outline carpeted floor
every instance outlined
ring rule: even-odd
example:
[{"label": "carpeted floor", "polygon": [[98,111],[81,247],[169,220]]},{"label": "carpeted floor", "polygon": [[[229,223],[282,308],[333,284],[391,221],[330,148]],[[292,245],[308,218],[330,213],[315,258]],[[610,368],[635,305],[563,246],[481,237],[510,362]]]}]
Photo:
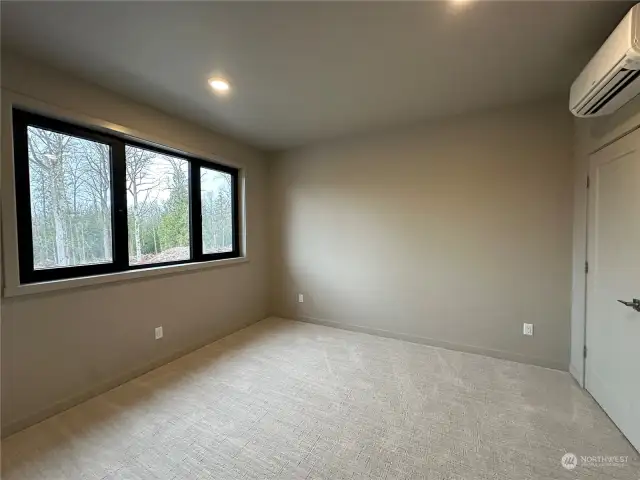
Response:
[{"label": "carpeted floor", "polygon": [[[577,387],[567,373],[320,326],[270,318],[4,440],[2,448],[3,480],[148,479],[327,479],[428,479],[435,480],[640,479],[640,458],[594,401]],[[621,466],[581,465],[581,456],[629,456]],[[571,471],[561,466],[561,458],[567,451],[578,455],[578,467]]]}]

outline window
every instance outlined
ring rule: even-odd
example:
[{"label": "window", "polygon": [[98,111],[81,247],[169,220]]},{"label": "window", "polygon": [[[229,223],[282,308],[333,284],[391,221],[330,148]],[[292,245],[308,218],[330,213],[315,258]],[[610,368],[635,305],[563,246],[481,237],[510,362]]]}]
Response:
[{"label": "window", "polygon": [[230,174],[207,168],[201,168],[202,238],[203,253],[212,253],[229,252],[233,250],[233,224],[232,187],[233,179]]},{"label": "window", "polygon": [[129,265],[151,264],[190,260],[190,247],[188,161],[181,158],[166,155],[150,150],[127,145],[125,149],[127,197]]},{"label": "window", "polygon": [[20,284],[110,273],[157,266],[239,257],[238,170],[118,135],[97,131],[14,109],[13,113]]},{"label": "window", "polygon": [[110,148],[105,144],[40,128],[30,126],[26,129],[29,154],[31,227],[33,248],[33,264],[35,270],[92,264],[111,263],[113,259],[111,217],[111,176],[109,166]]}]

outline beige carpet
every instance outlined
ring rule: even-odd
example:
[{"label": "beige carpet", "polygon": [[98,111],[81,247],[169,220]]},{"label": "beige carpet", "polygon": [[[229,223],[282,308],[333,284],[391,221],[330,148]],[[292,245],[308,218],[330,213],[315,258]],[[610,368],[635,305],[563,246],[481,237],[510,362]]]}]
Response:
[{"label": "beige carpet", "polygon": [[[3,480],[146,479],[429,479],[433,480],[640,479],[640,458],[591,398],[581,391],[566,373],[304,323],[269,319],[224,339],[7,439],[3,444]],[[581,456],[628,456],[622,466],[583,465]],[[578,455],[578,467],[571,471],[561,466],[561,458],[567,451]]]}]

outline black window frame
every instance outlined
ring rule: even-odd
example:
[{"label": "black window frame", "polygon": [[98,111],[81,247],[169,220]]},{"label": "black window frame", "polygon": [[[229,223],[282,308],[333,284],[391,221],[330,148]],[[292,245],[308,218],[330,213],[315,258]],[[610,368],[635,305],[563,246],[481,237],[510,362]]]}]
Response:
[{"label": "black window frame", "polygon": [[[27,284],[94,276],[131,271],[236,258],[240,257],[239,169],[207,160],[178,150],[109,131],[105,131],[42,115],[13,107],[12,112],[16,218],[17,222],[19,272],[20,284]],[[30,180],[27,132],[30,126],[109,145],[110,150],[111,192],[112,262],[86,265],[56,267],[38,270],[34,268]],[[190,253],[188,260],[136,265],[129,265],[125,150],[127,145],[182,159],[188,162]],[[203,253],[200,171],[203,167],[231,175],[232,215],[232,248],[231,252]]]}]

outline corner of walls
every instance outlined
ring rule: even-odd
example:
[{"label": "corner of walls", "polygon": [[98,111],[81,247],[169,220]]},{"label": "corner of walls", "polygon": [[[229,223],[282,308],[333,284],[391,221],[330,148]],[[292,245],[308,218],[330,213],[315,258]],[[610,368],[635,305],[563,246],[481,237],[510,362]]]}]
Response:
[{"label": "corner of walls", "polygon": [[[568,370],[571,314],[572,119],[563,102],[553,99],[413,125],[407,128],[327,142],[278,154],[270,166],[272,314],[293,319],[309,319],[332,324],[424,339],[506,355],[517,353],[535,362]],[[537,324],[533,340],[522,336],[522,322]],[[297,303],[297,293],[305,293],[304,303]]]},{"label": "corner of walls", "polygon": [[277,317],[295,319],[295,315],[286,308],[287,302],[283,302],[283,294],[282,290],[285,284],[284,278],[285,272],[285,258],[283,252],[286,247],[284,231],[285,227],[283,223],[285,215],[283,208],[282,196],[286,194],[286,186],[282,184],[280,172],[283,167],[283,159],[286,155],[286,151],[273,152],[268,155],[269,165],[268,175],[269,201],[269,290],[269,315]]}]

